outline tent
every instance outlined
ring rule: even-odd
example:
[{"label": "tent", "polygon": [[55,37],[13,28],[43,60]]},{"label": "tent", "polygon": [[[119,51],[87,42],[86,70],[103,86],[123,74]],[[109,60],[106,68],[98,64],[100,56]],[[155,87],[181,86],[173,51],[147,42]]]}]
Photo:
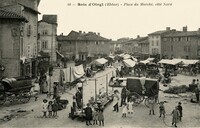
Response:
[{"label": "tent", "polygon": [[145,60],[139,62],[145,64],[146,64],[150,62],[151,61]]},{"label": "tent", "polygon": [[167,64],[174,65],[178,64],[182,62],[182,60],[176,59],[176,60],[163,59],[157,63],[163,64]]},{"label": "tent", "polygon": [[150,61],[154,61],[156,59],[154,58],[148,58],[145,60]]},{"label": "tent", "polygon": [[183,60],[183,64],[186,65],[195,64],[199,62],[200,62],[199,60]]},{"label": "tent", "polygon": [[101,65],[106,63],[107,62],[109,61],[104,58],[99,58],[101,59],[96,59],[95,62],[96,64],[100,64]]},{"label": "tent", "polygon": [[85,73],[83,67],[83,65],[81,65],[73,67],[73,73],[75,78],[79,78],[83,76]]},{"label": "tent", "polygon": [[123,61],[125,65],[125,66],[130,67],[134,67],[136,63],[136,62],[130,59],[125,59],[127,60],[123,60]]}]

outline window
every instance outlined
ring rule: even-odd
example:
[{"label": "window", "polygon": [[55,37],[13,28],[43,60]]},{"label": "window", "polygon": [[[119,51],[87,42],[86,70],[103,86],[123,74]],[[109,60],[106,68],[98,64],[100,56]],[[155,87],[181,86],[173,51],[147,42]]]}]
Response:
[{"label": "window", "polygon": [[186,41],[190,41],[191,40],[190,37],[186,37]]},{"label": "window", "polygon": [[100,43],[103,45],[104,45],[104,42]]},{"label": "window", "polygon": [[200,56],[200,49],[198,50],[197,51],[197,55]]},{"label": "window", "polygon": [[43,35],[47,35],[48,33],[47,29],[46,31],[45,29],[42,33]]},{"label": "window", "polygon": [[42,47],[43,49],[47,49],[48,47],[48,42],[46,41],[42,41]]},{"label": "window", "polygon": [[152,46],[154,46],[154,41],[152,41]]},{"label": "window", "polygon": [[27,36],[30,36],[31,34],[31,25],[28,25],[27,30]]},{"label": "window", "polygon": [[159,41],[156,41],[156,46],[160,45],[159,44]]},{"label": "window", "polygon": [[173,51],[173,45],[171,45],[171,51]]},{"label": "window", "polygon": [[178,41],[181,41],[181,37],[178,37]]},{"label": "window", "polygon": [[100,43],[97,41],[94,43],[97,45]]}]

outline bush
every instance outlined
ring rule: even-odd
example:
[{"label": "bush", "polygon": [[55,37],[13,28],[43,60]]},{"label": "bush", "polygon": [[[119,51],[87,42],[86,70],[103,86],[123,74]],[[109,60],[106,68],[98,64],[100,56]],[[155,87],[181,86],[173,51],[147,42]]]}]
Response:
[{"label": "bush", "polygon": [[177,94],[182,93],[186,93],[189,89],[190,88],[185,85],[180,85],[182,86],[172,86],[168,88],[170,89],[165,90],[164,93]]}]

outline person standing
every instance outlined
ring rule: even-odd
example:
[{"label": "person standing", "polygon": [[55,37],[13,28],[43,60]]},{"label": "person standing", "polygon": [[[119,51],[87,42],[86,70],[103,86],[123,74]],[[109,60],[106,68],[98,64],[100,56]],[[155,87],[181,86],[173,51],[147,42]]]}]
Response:
[{"label": "person standing", "polygon": [[119,94],[118,90],[116,90],[114,91],[113,100],[113,104],[114,110],[112,110],[118,112],[119,110],[118,101],[119,103],[119,96],[118,92]]},{"label": "person standing", "polygon": [[181,105],[181,102],[179,102],[177,108],[178,106],[178,108],[180,115],[179,116],[179,120],[182,121],[182,111],[183,109]]},{"label": "person standing", "polygon": [[174,110],[173,110],[171,114],[172,114],[172,127],[174,124],[176,128],[177,127],[178,119],[180,115],[177,105]]},{"label": "person standing", "polygon": [[55,99],[52,105],[53,117],[57,118],[58,117],[57,113],[58,109],[58,104],[56,100]]},{"label": "person standing", "polygon": [[122,117],[126,117],[127,115],[127,104],[125,103],[123,103],[122,110]]},{"label": "person standing", "polygon": [[103,108],[101,104],[99,104],[98,107],[97,111],[98,115],[99,126],[102,126],[100,125],[104,126],[104,121]]},{"label": "person standing", "polygon": [[56,99],[58,96],[58,86],[57,82],[54,82],[53,93],[53,99]]},{"label": "person standing", "polygon": [[48,108],[48,115],[50,119],[52,116],[52,101],[49,101]]},{"label": "person standing", "polygon": [[79,88],[78,91],[76,93],[76,100],[77,106],[80,110],[82,106],[82,101],[81,103],[82,99],[82,94]]},{"label": "person standing", "polygon": [[126,101],[127,93],[126,95],[127,90],[126,87],[123,87],[122,91],[121,92],[121,103],[120,107],[122,107],[122,106]]},{"label": "person standing", "polygon": [[85,112],[86,118],[85,116],[86,120],[86,125],[88,126],[89,125],[93,125],[91,124],[92,116],[92,108],[91,108],[89,103],[88,102],[86,109],[85,107]]},{"label": "person standing", "polygon": [[197,88],[196,86],[194,91],[196,96],[197,103],[199,103],[199,91],[198,86]]},{"label": "person standing", "polygon": [[151,115],[151,111],[153,115],[155,115],[154,111],[155,101],[155,100],[152,96],[149,101],[149,109],[150,107],[149,115]]},{"label": "person standing", "polygon": [[42,105],[43,117],[47,118],[48,104],[48,100],[46,99],[44,99]]},{"label": "person standing", "polygon": [[129,99],[128,104],[127,102],[128,114],[133,114],[133,104],[134,104],[132,99]]},{"label": "person standing", "polygon": [[161,118],[162,114],[165,119],[165,109],[164,102],[160,102],[159,110],[160,114],[159,118],[160,116]]}]

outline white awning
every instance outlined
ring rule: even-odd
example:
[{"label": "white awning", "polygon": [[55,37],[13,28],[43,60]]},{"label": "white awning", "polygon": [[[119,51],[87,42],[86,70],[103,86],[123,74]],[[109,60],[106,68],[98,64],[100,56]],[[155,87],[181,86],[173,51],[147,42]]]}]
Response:
[{"label": "white awning", "polygon": [[145,64],[146,64],[150,62],[151,61],[145,60],[139,62]]},{"label": "white awning", "polygon": [[194,64],[198,63],[200,61],[198,60],[183,60],[183,64],[187,65]]},{"label": "white awning", "polygon": [[109,61],[104,58],[101,58],[94,61],[98,64],[104,64]]},{"label": "white awning", "polygon": [[127,60],[123,60],[124,64],[128,67],[134,67],[136,63],[136,62],[130,59],[125,59]]},{"label": "white awning", "polygon": [[156,58],[149,58],[145,60],[152,61]]},{"label": "white awning", "polygon": [[166,64],[175,65],[181,63],[183,61],[180,59],[175,59],[171,60],[167,59],[163,59],[157,63]]}]

